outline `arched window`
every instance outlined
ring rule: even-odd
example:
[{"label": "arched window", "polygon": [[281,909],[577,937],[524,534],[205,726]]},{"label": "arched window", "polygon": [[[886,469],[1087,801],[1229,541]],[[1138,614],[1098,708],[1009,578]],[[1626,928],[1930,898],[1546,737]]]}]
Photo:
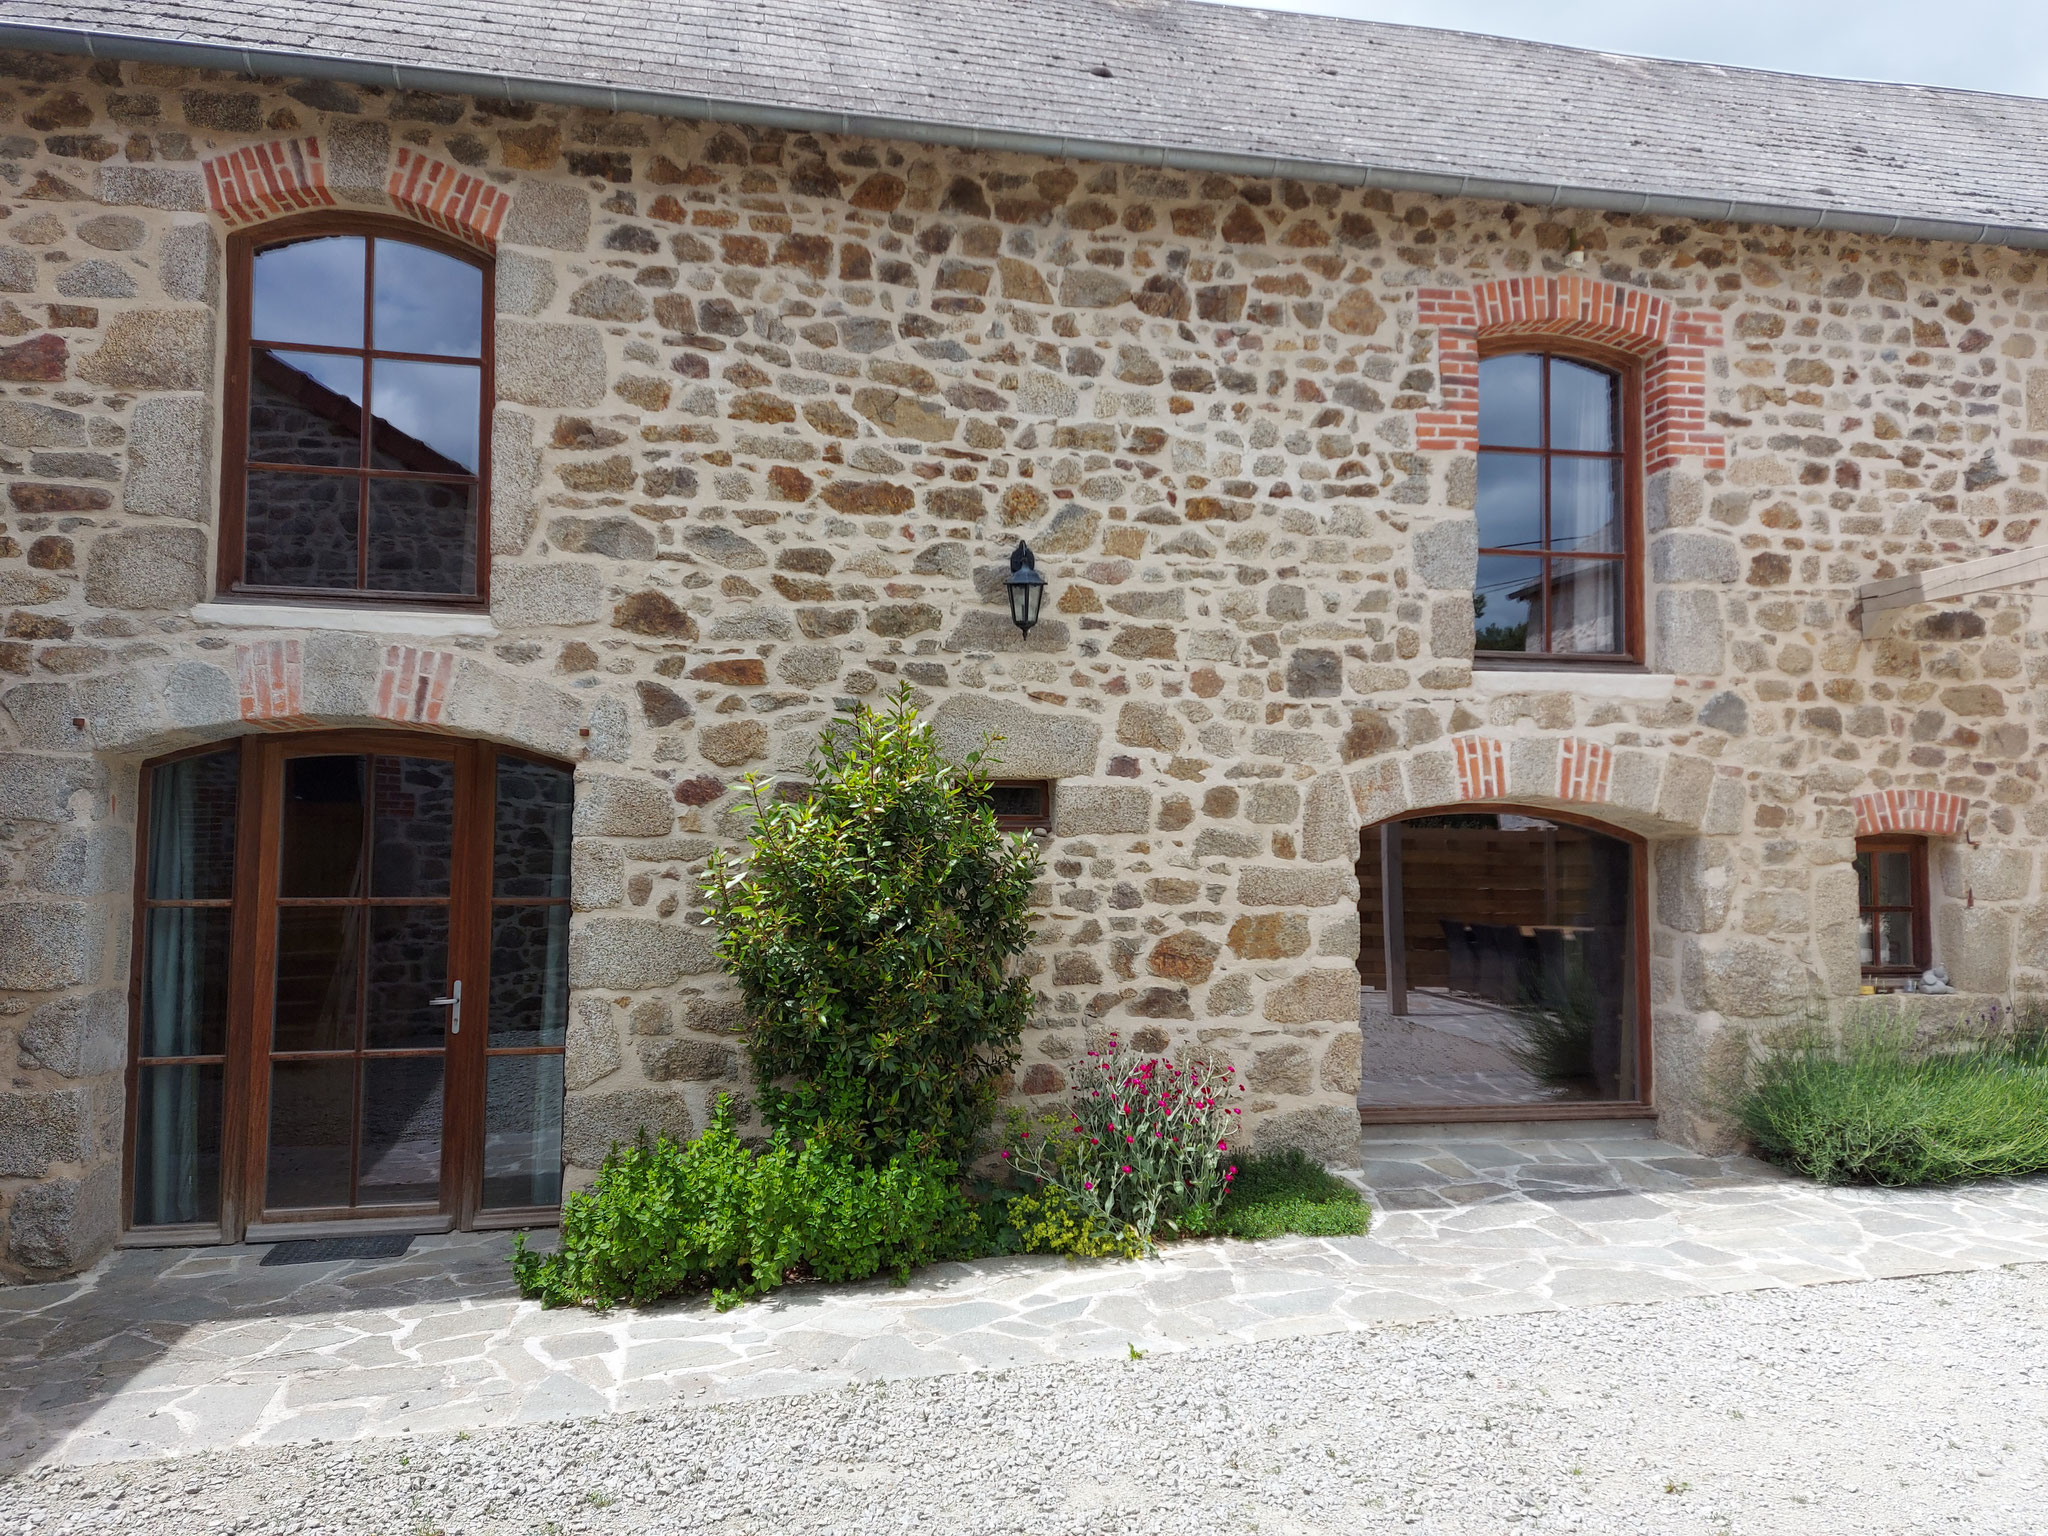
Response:
[{"label": "arched window", "polygon": [[1615,662],[1639,658],[1637,581],[1630,380],[1623,372],[1578,357],[1518,350],[1484,357],[1479,367],[1478,573],[1475,597],[1475,647],[1481,661],[1510,655]]},{"label": "arched window", "polygon": [[487,599],[488,418],[491,407],[491,271],[480,256],[438,236],[389,222],[322,217],[238,236],[231,249],[230,374],[227,404],[220,584],[222,594],[274,600],[417,602],[481,606]]}]

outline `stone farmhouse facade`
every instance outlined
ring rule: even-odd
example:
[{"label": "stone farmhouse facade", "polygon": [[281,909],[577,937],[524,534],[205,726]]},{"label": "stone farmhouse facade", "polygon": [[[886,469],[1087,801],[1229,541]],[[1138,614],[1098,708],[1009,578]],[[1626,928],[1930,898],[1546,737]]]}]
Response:
[{"label": "stone farmhouse facade", "polygon": [[[339,827],[307,761],[373,760],[408,805],[498,774],[492,921],[539,933],[524,1091],[562,1102],[517,1122],[571,1184],[588,1178],[613,1137],[702,1126],[712,1095],[745,1097],[736,1008],[695,915],[695,876],[744,827],[744,774],[791,784],[834,713],[906,684],[951,749],[997,732],[1005,778],[1049,784],[1039,945],[1030,962],[1043,1004],[1016,1082],[1023,1100],[1059,1093],[1104,1034],[1236,1066],[1247,1086],[1247,1135],[1355,1157],[1361,1076],[1361,834],[1397,818],[1509,808],[1595,826],[1640,850],[1629,971],[1645,999],[1639,1083],[1620,1098],[1700,1147],[1729,1144],[1716,1077],[1762,1029],[1841,1012],[1870,982],[1857,948],[1859,836],[1924,843],[1923,962],[1945,965],[1959,1007],[2009,1002],[2048,981],[2047,819],[2036,716],[2046,652],[2025,581],[2048,500],[2048,237],[2031,102],[1987,108],[1976,128],[2010,171],[1996,230],[1965,208],[1939,144],[1911,122],[1895,168],[1838,219],[1742,209],[1769,169],[1729,185],[1726,217],[1658,211],[1648,173],[1604,193],[1553,200],[1164,148],[1150,163],[748,115],[614,108],[514,78],[547,73],[495,62],[466,89],[381,83],[335,49],[239,68],[169,22],[81,5],[15,7],[0,62],[0,1272],[26,1279],[73,1271],[124,1242],[278,1235],[259,1192],[158,1208],[161,1233],[139,1218],[147,1011],[188,994],[211,1020],[267,1019],[257,909],[290,906],[293,835],[260,889],[192,873],[184,897],[164,826],[175,793],[269,849],[266,817]],[[1615,383],[1619,437],[1612,653],[1482,655],[1476,607],[1484,360],[1544,354],[1594,365]],[[419,248],[474,273],[477,341],[420,346],[482,434],[422,406],[293,505],[248,463],[355,451],[361,396],[254,346],[264,251],[319,237]],[[1328,50],[1434,46],[1444,35],[1201,8],[1063,0],[1033,68],[1126,79],[1123,27],[1303,29]],[[223,1022],[179,1077],[212,1130],[197,1176],[257,1189],[244,1053],[272,1048]],[[448,1219],[488,1224],[497,1067],[487,1101],[445,1167],[469,1194],[437,1194],[432,1169],[398,1185]],[[353,326],[364,357],[438,323],[393,315],[364,350],[364,277],[292,291],[281,323]],[[295,599],[292,559],[340,569],[383,538],[414,589]],[[503,957],[451,915],[471,875],[359,921]],[[1002,583],[1027,540],[1048,583],[1046,609],[1027,637],[1011,624]],[[221,13],[209,46],[283,48],[293,8]],[[391,1058],[482,1103],[483,1055]],[[1795,81],[1802,103],[1910,103],[1937,93]],[[1455,40],[1564,70],[1613,71],[1616,63],[1492,40]],[[332,495],[395,509],[390,537],[332,521]],[[239,799],[158,764],[239,764]],[[504,873],[518,837],[540,851],[528,889]],[[1821,164],[1796,117],[1782,154]]]}]

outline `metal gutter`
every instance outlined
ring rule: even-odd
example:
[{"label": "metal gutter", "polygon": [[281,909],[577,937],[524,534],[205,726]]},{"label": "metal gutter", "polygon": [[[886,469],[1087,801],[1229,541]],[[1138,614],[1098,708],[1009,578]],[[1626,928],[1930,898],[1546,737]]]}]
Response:
[{"label": "metal gutter", "polygon": [[257,76],[301,77],[424,92],[520,100],[847,136],[1245,176],[1280,178],[1530,205],[1851,233],[1879,237],[2048,249],[2048,229],[1896,215],[1481,177],[1342,162],[1198,150],[1149,143],[971,126],[879,114],[845,113],[658,90],[621,88],[583,81],[518,76],[488,71],[417,66],[313,52],[244,48],[112,32],[0,21],[0,47],[191,67]]}]

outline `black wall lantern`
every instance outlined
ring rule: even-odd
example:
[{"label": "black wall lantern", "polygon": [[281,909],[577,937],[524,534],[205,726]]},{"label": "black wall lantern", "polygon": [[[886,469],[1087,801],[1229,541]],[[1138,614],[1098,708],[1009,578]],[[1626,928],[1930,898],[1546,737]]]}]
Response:
[{"label": "black wall lantern", "polygon": [[1010,558],[1011,574],[1006,584],[1012,620],[1026,637],[1039,620],[1046,587],[1045,579],[1037,569],[1034,556],[1027,543],[1020,540]]}]

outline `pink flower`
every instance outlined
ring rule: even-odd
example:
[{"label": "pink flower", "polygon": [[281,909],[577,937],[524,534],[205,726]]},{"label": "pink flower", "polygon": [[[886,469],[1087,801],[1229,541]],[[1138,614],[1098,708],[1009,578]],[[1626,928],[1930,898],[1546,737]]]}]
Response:
[{"label": "pink flower", "polygon": [[1084,1181],[1084,1188],[1092,1191],[1096,1185],[1091,1181]]},{"label": "pink flower", "polygon": [[1133,1171],[1130,1165],[1123,1165],[1120,1171],[1127,1174]]},{"label": "pink flower", "polygon": [[999,1155],[1003,1158],[1006,1159],[1010,1158],[1012,1154],[1009,1150],[1002,1150]]}]

